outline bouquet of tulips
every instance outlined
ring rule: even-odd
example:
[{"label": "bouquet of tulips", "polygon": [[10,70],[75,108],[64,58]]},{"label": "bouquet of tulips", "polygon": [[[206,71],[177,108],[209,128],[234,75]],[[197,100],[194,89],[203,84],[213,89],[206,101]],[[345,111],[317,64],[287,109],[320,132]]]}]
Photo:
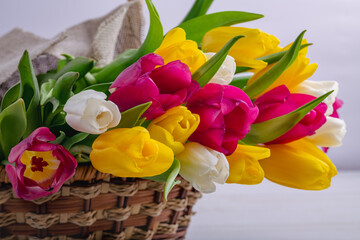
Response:
[{"label": "bouquet of tulips", "polygon": [[151,0],[146,0],[150,16],[150,28],[140,49],[130,49],[119,55],[109,65],[99,68],[93,59],[64,55],[64,59],[59,60],[57,69],[40,75],[35,75],[28,52],[24,53],[19,63],[21,81],[8,90],[1,103],[0,122],[0,158],[16,195],[26,200],[32,200],[54,194],[72,177],[80,164],[90,164],[100,172],[119,177],[145,178],[165,183],[164,196],[179,182],[176,178],[179,174],[201,192],[210,193],[216,190],[216,183],[260,184],[264,178],[282,185],[299,189],[320,190],[329,187],[331,179],[338,172],[326,154],[329,147],[339,146],[345,133],[345,122],[339,118],[337,111],[343,103],[337,98],[338,84],[334,81],[314,81],[308,80],[318,67],[315,63],[310,64],[306,54],[310,44],[303,38],[305,31],[286,47],[280,47],[278,39],[274,36],[256,29],[229,26],[264,17],[258,14],[233,11],[205,14],[213,0],[203,1],[197,0],[181,24],[164,34],[158,14]]}]

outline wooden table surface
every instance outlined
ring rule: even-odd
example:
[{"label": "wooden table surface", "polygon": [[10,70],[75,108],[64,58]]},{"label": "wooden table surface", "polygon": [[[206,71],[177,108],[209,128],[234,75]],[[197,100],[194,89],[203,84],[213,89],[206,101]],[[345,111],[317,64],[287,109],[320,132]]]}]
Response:
[{"label": "wooden table surface", "polygon": [[321,191],[304,191],[284,187],[265,180],[262,184],[254,186],[228,184],[218,186],[216,193],[203,195],[194,208],[197,213],[193,216],[187,236],[187,240],[316,240],[360,240],[360,171],[341,171],[332,181],[332,186],[328,189]]}]

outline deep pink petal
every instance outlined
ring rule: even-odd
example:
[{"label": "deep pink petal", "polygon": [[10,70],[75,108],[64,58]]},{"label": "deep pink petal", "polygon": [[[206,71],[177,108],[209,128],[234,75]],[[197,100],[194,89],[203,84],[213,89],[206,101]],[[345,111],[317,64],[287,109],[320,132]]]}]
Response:
[{"label": "deep pink petal", "polygon": [[21,142],[11,149],[8,159],[9,162],[12,163],[20,161],[21,156],[25,150],[30,148],[35,144],[41,142],[52,141],[56,140],[56,136],[52,134],[48,128],[44,127],[40,127],[32,132],[28,137],[21,141]]},{"label": "deep pink petal", "polygon": [[187,89],[191,84],[192,79],[191,77],[191,73],[188,66],[180,61],[174,61],[167,64],[152,71],[150,75],[151,78],[155,83],[158,86],[160,94],[170,94],[178,91],[183,89]]},{"label": "deep pink petal", "polygon": [[164,62],[161,56],[158,55],[153,53],[151,53],[142,57],[136,62],[127,68],[118,76],[110,87],[110,89],[115,88],[119,88],[125,86],[134,84],[137,80],[140,77],[144,74],[150,72],[155,69],[156,66],[160,66],[164,65]]}]

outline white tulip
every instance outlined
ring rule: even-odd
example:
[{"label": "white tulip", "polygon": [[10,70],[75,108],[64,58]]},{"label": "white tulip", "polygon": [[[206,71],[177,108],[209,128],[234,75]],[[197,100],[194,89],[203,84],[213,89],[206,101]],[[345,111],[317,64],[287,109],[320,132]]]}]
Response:
[{"label": "white tulip", "polygon": [[310,95],[317,97],[319,97],[328,92],[332,90],[334,90],[334,92],[327,97],[323,102],[327,105],[327,110],[325,114],[325,116],[330,116],[333,112],[333,104],[337,95],[339,90],[339,86],[338,82],[334,81],[317,81],[307,80],[298,85],[294,92],[297,93],[302,93]]},{"label": "white tulip", "polygon": [[75,95],[69,98],[64,107],[64,111],[67,113],[66,118],[66,123],[74,129],[78,131],[93,134],[100,134],[105,132],[109,128],[115,127],[119,124],[121,117],[120,111],[117,106],[113,102],[104,100],[107,98],[106,94],[92,90],[86,90]]},{"label": "white tulip", "polygon": [[314,144],[319,146],[326,147],[332,147],[341,146],[342,144],[342,140],[344,137],[346,133],[346,125],[344,121],[344,120],[338,118],[328,117],[327,116],[327,120],[325,124],[318,129],[314,135],[308,137]]},{"label": "white tulip", "polygon": [[[228,85],[232,80],[234,76],[236,69],[236,64],[234,58],[228,55],[227,55],[225,60],[217,72],[209,82],[210,83],[215,83],[223,85]],[[205,54],[208,60],[216,54],[210,52]]]},{"label": "white tulip", "polygon": [[192,183],[193,187],[201,192],[206,193],[213,193],[216,189],[214,182],[221,184],[225,183],[229,175],[229,165],[225,155],[221,153],[206,147],[198,143],[194,142],[190,142],[184,145],[186,150],[176,155],[176,159],[180,160],[180,174],[183,178]]}]

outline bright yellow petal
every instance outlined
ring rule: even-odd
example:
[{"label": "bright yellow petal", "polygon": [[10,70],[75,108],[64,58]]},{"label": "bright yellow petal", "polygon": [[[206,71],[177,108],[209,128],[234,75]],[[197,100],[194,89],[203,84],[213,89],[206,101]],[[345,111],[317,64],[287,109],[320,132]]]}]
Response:
[{"label": "bright yellow petal", "polygon": [[90,158],[94,167],[101,172],[108,173],[121,177],[146,177],[160,174],[166,171],[172,164],[174,157],[174,153],[170,148],[155,140],[150,138],[150,134],[145,128],[139,127],[132,128],[121,128],[108,131],[105,133],[100,135],[94,142],[92,146],[93,150],[90,155]]},{"label": "bright yellow petal", "polygon": [[20,161],[25,165],[26,165],[26,169],[23,175],[28,178],[33,180],[46,189],[52,183],[60,162],[54,155],[53,157],[52,151],[45,151],[41,152],[37,151],[25,151],[21,157]]},{"label": "bright yellow petal", "polygon": [[270,150],[266,148],[262,147],[243,145],[238,145],[235,151],[232,155],[228,156],[227,157],[229,163],[230,169],[229,176],[226,183],[252,184],[257,184],[261,183],[264,177],[264,172],[259,163],[259,160],[266,158],[270,156]]},{"label": "bright yellow petal", "polygon": [[174,61],[179,60],[187,65],[192,73],[193,73],[202,65],[207,61],[205,54],[200,50],[199,50],[196,42],[191,40],[186,40],[186,34],[184,30],[180,28],[175,28],[168,33],[165,37],[162,43],[159,48],[154,52],[161,56],[164,60],[165,64]]},{"label": "bright yellow petal", "polygon": [[246,36],[237,41],[231,49],[229,55],[235,59],[237,66],[250,67],[250,68],[259,69],[266,67],[267,63],[255,59],[257,58],[268,55],[272,53],[279,43],[279,40],[275,37],[271,35],[261,31],[259,29],[255,29],[239,27],[220,27],[212,30],[206,33],[203,39],[202,44],[202,49],[206,52],[217,52],[232,38],[238,35],[243,35]]},{"label": "bright yellow petal", "polygon": [[328,188],[331,182],[331,178],[337,174],[336,168],[326,154],[308,140],[306,139],[300,139],[300,140],[285,144],[276,144],[267,146],[271,151],[271,156],[268,158],[260,161],[260,163],[265,172],[265,177],[274,182],[289,187],[308,190],[320,190]]}]

